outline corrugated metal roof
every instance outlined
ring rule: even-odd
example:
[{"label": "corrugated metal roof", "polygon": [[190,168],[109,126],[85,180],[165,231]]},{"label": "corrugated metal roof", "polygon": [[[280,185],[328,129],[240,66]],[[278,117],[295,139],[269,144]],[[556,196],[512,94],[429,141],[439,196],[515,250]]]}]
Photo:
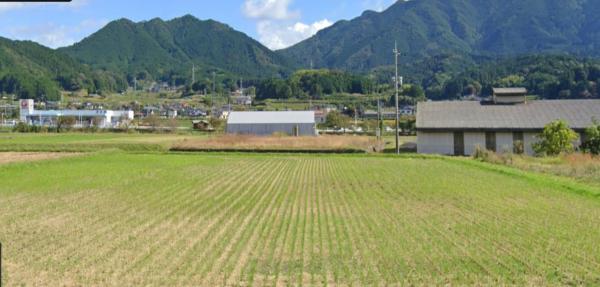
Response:
[{"label": "corrugated metal roof", "polygon": [[228,118],[228,124],[254,124],[252,123],[260,124],[293,123],[291,124],[300,123],[315,123],[314,111],[284,111],[280,112],[231,112]]},{"label": "corrugated metal roof", "polygon": [[593,123],[593,119],[600,120],[600,100],[542,100],[514,105],[498,105],[471,101],[439,102],[426,102],[418,104],[417,119],[417,129],[541,129],[550,122],[560,119],[567,121],[573,129],[585,129]]},{"label": "corrugated metal roof", "polygon": [[527,89],[525,88],[493,88],[493,93],[496,94],[525,94],[527,93]]}]

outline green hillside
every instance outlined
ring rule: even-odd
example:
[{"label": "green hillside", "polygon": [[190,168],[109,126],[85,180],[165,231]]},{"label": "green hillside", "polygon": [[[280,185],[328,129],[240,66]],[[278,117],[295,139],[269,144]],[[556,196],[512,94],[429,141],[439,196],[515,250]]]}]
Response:
[{"label": "green hillside", "polygon": [[202,21],[192,16],[188,15],[168,21],[157,19],[137,23],[124,19],[112,22],[102,29],[72,46],[60,50],[73,57],[96,68],[103,69],[138,77],[150,77],[180,84],[188,80],[194,63],[198,69],[198,75],[207,74],[216,71],[231,75],[251,77],[277,77],[288,73],[288,65],[282,56],[276,54],[258,42],[226,25],[212,20]]},{"label": "green hillside", "polygon": [[22,98],[42,98],[53,100],[58,99],[60,90],[74,90],[86,89],[91,92],[97,92],[101,90],[116,90],[126,88],[126,83],[117,76],[109,72],[95,71],[64,54],[29,41],[13,41],[0,37],[0,92],[17,95]]},{"label": "green hillside", "polygon": [[468,61],[477,60],[482,57],[511,56],[524,54],[568,52],[579,55],[600,56],[600,38],[600,0],[531,0],[527,1],[513,0],[502,1],[488,0],[420,0],[418,1],[399,1],[386,10],[380,13],[368,11],[361,16],[350,21],[341,21],[329,28],[323,30],[313,37],[278,53],[291,58],[299,65],[308,66],[311,60],[316,67],[339,68],[363,72],[378,67],[393,64],[393,59],[391,51],[396,40],[402,53],[401,62],[414,63],[435,56],[450,54],[461,57]]}]

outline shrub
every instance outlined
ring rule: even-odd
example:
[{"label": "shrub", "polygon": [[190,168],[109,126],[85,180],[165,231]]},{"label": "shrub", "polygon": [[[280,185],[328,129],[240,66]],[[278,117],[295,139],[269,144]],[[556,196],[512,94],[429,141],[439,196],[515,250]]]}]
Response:
[{"label": "shrub", "polygon": [[326,119],[325,125],[328,127],[335,128],[343,128],[348,126],[350,121],[350,118],[337,111],[332,111],[327,114]]},{"label": "shrub", "polygon": [[525,153],[525,149],[523,141],[518,140],[514,142],[513,147],[513,153],[518,154],[523,154]]},{"label": "shrub", "polygon": [[594,124],[586,130],[585,135],[586,136],[585,141],[582,145],[582,148],[584,152],[590,153],[594,155],[599,155],[600,153],[600,125],[596,122],[594,122]]},{"label": "shrub", "polygon": [[42,131],[41,127],[33,125],[29,125],[25,123],[21,122],[19,123],[13,127],[13,131],[15,132],[24,133],[37,133]]},{"label": "shrub", "polygon": [[477,146],[474,155],[473,153],[473,158],[484,162],[499,164],[512,164],[513,162],[513,156],[511,153],[507,153],[499,154],[493,151],[490,151],[486,149],[479,146]]},{"label": "shrub", "polygon": [[570,128],[566,122],[562,120],[558,120],[546,125],[542,133],[539,137],[540,141],[534,144],[533,147],[534,151],[539,155],[555,156],[564,153],[571,153],[574,149],[573,142],[578,139],[578,135]]},{"label": "shrub", "polygon": [[76,123],[76,118],[74,117],[59,117],[57,121],[56,131],[59,132],[63,131],[61,130],[65,130],[69,131]]}]

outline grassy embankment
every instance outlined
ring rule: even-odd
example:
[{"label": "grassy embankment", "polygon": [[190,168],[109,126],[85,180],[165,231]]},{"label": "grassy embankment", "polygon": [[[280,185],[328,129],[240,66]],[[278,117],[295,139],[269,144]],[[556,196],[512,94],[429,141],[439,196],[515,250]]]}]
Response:
[{"label": "grassy embankment", "polygon": [[129,151],[166,151],[170,148],[172,144],[185,138],[198,138],[202,135],[155,134],[99,133],[60,133],[30,134],[8,133],[0,133],[0,151],[20,151],[29,152],[33,151],[46,152],[84,152],[97,151],[109,149],[115,149]]},{"label": "grassy embankment", "polygon": [[504,165],[531,172],[542,173],[571,178],[583,183],[600,187],[600,157],[587,154],[583,154],[579,153],[563,155],[555,157],[535,157],[514,155],[510,154],[502,155],[498,155],[487,153],[480,160],[496,164]]},{"label": "grassy embankment", "polygon": [[[203,134],[199,133],[175,134],[80,133],[57,133],[34,134],[0,133],[0,151],[24,151],[29,152],[33,151],[48,152],[81,152],[98,151],[108,149],[116,149],[128,151],[166,151],[170,150],[179,151],[246,151],[299,152],[344,152],[359,153],[379,151],[383,148],[389,149],[394,138],[385,138],[383,143],[378,143],[374,137],[362,136],[344,136],[294,137],[282,136],[264,137],[242,136],[230,136],[219,134]],[[410,137],[403,137],[401,142],[409,142],[415,139]]]}]

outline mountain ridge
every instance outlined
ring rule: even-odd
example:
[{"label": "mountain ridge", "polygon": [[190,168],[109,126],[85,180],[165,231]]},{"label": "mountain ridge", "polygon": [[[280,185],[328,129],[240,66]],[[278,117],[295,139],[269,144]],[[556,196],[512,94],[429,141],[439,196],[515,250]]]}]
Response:
[{"label": "mountain ridge", "polygon": [[59,50],[79,60],[96,68],[112,70],[128,74],[145,72],[156,78],[164,77],[171,73],[181,73],[192,69],[192,63],[205,72],[216,70],[235,75],[251,77],[280,77],[288,73],[290,64],[284,58],[245,34],[215,20],[200,20],[189,14],[166,21],[156,17],[147,21],[134,22],[127,19],[121,19],[111,22],[95,33],[69,47],[60,48]]},{"label": "mountain ridge", "polygon": [[466,58],[483,57],[512,56],[535,53],[555,53],[566,52],[583,56],[600,56],[600,16],[600,0],[535,0],[525,1],[509,0],[500,2],[491,0],[420,0],[416,1],[399,1],[382,12],[366,11],[360,16],[348,21],[339,21],[310,38],[290,47],[276,52],[293,60],[297,65],[306,66],[311,60],[316,67],[343,69],[358,72],[365,72],[377,67],[393,64],[391,53],[395,40],[404,54],[402,60],[412,62],[446,53],[463,54]]}]

